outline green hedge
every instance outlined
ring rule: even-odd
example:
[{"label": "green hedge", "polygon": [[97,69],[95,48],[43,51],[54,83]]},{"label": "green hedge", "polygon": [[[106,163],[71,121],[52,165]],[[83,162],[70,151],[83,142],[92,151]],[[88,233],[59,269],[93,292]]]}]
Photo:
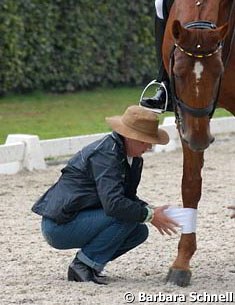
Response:
[{"label": "green hedge", "polygon": [[156,72],[156,66],[154,40],[154,1],[144,0],[140,1],[112,0],[107,1],[80,0],[0,0],[0,94],[11,92],[25,92],[33,90],[42,90],[58,92],[74,91],[83,88],[89,88],[93,86],[110,84],[114,85],[121,84],[141,84],[153,78]]}]

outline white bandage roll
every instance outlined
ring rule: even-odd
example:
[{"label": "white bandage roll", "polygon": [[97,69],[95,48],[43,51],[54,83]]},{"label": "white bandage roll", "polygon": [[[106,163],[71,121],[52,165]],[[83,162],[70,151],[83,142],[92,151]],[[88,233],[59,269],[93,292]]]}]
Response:
[{"label": "white bandage roll", "polygon": [[165,0],[155,0],[155,4],[156,12],[157,16],[161,19],[164,19],[163,10],[163,1]]},{"label": "white bandage roll", "polygon": [[185,234],[194,233],[196,232],[197,212],[197,210],[192,208],[191,208],[170,207],[165,210],[164,209],[164,213],[179,224],[181,228],[181,233]]}]

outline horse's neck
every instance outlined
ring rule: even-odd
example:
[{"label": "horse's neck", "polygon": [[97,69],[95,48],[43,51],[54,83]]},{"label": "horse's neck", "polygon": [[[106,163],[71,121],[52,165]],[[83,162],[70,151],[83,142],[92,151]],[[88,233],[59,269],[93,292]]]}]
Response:
[{"label": "horse's neck", "polygon": [[230,12],[228,20],[229,24],[229,29],[227,37],[224,44],[223,51],[223,60],[226,66],[228,64],[228,60],[229,61],[232,54],[233,52],[234,54],[235,44],[235,1],[231,1],[232,3],[231,2]]}]

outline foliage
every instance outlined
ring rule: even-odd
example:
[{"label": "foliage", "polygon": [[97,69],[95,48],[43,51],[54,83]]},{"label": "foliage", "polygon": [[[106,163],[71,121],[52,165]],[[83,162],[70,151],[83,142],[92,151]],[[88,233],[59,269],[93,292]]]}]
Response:
[{"label": "foliage", "polygon": [[156,69],[154,41],[154,2],[145,0],[139,1],[85,0],[0,0],[0,94],[11,92],[25,92],[35,90],[45,90],[53,92],[69,92],[84,88],[89,88],[99,85],[140,84],[152,79],[155,75]]}]

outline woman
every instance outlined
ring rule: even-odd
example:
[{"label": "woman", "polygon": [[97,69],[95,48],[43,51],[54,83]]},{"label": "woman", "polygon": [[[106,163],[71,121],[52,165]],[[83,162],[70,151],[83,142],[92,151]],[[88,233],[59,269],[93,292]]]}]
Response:
[{"label": "woman", "polygon": [[129,106],[122,116],[107,117],[107,122],[114,131],[103,138],[88,145],[72,157],[62,170],[62,174],[59,179],[34,205],[32,210],[42,216],[42,233],[48,244],[57,249],[80,249],[68,269],[68,280],[83,282],[91,281],[98,284],[105,284],[104,280],[100,277],[100,273],[108,262],[113,260],[141,244],[148,238],[148,229],[146,222],[150,223],[158,229],[161,234],[177,233],[175,227],[179,225],[164,213],[166,206],[154,208],[136,195],[141,176],[143,163],[142,154],[151,148],[153,144],[167,144],[169,140],[168,134],[157,126],[159,122],[153,112],[138,106]]}]

